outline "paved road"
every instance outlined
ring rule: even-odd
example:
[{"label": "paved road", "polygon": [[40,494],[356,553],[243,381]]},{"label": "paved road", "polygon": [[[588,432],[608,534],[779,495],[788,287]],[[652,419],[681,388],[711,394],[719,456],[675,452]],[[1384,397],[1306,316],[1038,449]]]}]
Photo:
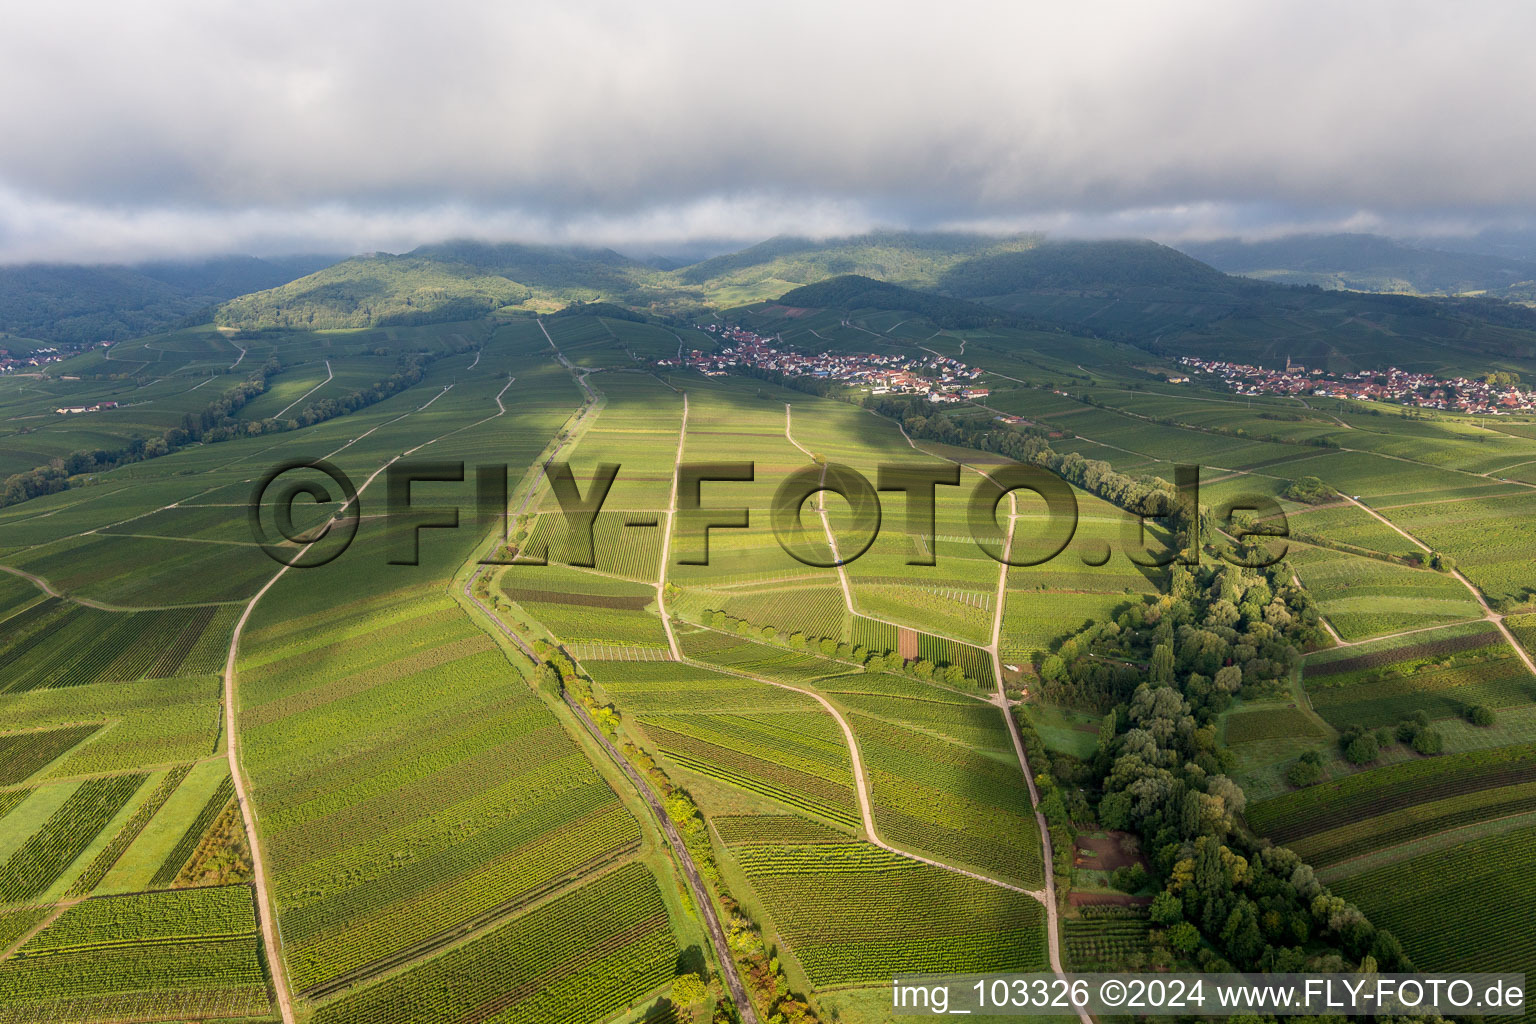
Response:
[{"label": "paved road", "polygon": [[691,855],[657,797],[631,765],[603,734],[586,710],[568,694],[564,694],[565,702],[582,722],[594,739],[600,743],[614,762],[625,774],[646,801],[664,832],[685,875],[695,903],[702,913],[728,988],[744,1024],[759,1024],[759,1019],[743,985],[731,954],[727,939],[707,890],[704,886]]}]

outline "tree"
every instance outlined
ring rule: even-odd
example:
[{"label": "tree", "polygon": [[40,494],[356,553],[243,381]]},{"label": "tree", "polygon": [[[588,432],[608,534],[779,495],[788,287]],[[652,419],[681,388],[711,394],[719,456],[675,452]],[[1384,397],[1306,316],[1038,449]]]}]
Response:
[{"label": "tree", "polygon": [[1172,682],[1175,664],[1172,644],[1156,644],[1152,654],[1150,669],[1150,681],[1156,684],[1166,684]]},{"label": "tree", "polygon": [[1167,940],[1170,946],[1181,953],[1188,955],[1198,948],[1200,943],[1200,936],[1198,930],[1191,924],[1185,921],[1180,921],[1168,929]]},{"label": "tree", "polygon": [[707,999],[708,989],[697,973],[687,973],[675,978],[671,993],[672,1002],[689,1016],[694,1015]]},{"label": "tree", "polygon": [[1155,896],[1149,909],[1150,917],[1154,923],[1165,925],[1171,925],[1184,921],[1184,913],[1183,902],[1179,897],[1170,891],[1164,890]]},{"label": "tree", "polygon": [[1345,757],[1354,765],[1364,765],[1376,760],[1379,755],[1379,745],[1375,735],[1368,733],[1364,733],[1351,741],[1345,749]]},{"label": "tree", "polygon": [[1421,729],[1413,739],[1412,746],[1415,751],[1423,755],[1436,755],[1442,752],[1443,744],[1443,737],[1437,730],[1429,729]]},{"label": "tree", "polygon": [[1491,727],[1495,721],[1494,711],[1483,704],[1469,707],[1466,713],[1467,720],[1474,725],[1482,727]]}]

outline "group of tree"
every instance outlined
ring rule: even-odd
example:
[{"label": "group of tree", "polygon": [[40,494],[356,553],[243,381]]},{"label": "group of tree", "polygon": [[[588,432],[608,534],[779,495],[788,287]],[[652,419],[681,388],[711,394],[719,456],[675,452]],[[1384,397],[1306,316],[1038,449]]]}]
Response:
[{"label": "group of tree", "polygon": [[1218,717],[1238,692],[1272,688],[1296,663],[1303,645],[1317,639],[1316,613],[1305,593],[1292,585],[1283,569],[1252,570],[1227,565],[1172,568],[1169,594],[1071,637],[1041,669],[1049,699],[1107,710],[1096,754],[1083,773],[1100,795],[1095,813],[1100,826],[1137,832],[1161,887],[1150,910],[1154,922],[1166,929],[1171,946],[1207,970],[1312,971],[1373,963],[1383,971],[1412,969],[1396,938],[1374,927],[1357,908],[1327,891],[1297,854],[1252,835],[1241,820],[1247,797],[1231,776],[1233,756],[1218,744]]},{"label": "group of tree", "polygon": [[705,613],[712,628],[771,643],[779,644],[798,651],[805,651],[860,664],[870,671],[914,675],[923,680],[937,680],[956,686],[972,682],[958,664],[939,664],[924,658],[905,659],[897,652],[876,650],[830,637],[820,637],[798,631],[785,633],[770,625],[759,625],[721,610],[710,610]]},{"label": "group of tree", "polygon": [[1323,640],[1319,617],[1309,595],[1279,570],[1253,570],[1234,565],[1188,567],[1177,563],[1171,567],[1169,592],[1146,604],[1132,605],[1115,619],[1094,622],[1062,642],[1040,665],[1042,695],[1051,702],[1101,713],[1127,701],[1143,679],[1164,686],[1179,678],[1183,692],[1210,715],[1222,713],[1239,691],[1259,692],[1274,688],[1298,664],[1303,646]]},{"label": "group of tree", "polygon": [[1339,495],[1335,489],[1315,476],[1304,476],[1291,481],[1282,492],[1282,497],[1290,500],[1313,505],[1322,504],[1337,499]]},{"label": "group of tree", "polygon": [[1431,726],[1431,721],[1425,711],[1419,710],[1399,721],[1395,728],[1381,727],[1373,730],[1359,725],[1350,726],[1341,731],[1338,741],[1339,748],[1345,759],[1353,765],[1362,766],[1376,761],[1384,750],[1398,742],[1403,743],[1419,754],[1429,756],[1441,754],[1444,744],[1443,735]]}]

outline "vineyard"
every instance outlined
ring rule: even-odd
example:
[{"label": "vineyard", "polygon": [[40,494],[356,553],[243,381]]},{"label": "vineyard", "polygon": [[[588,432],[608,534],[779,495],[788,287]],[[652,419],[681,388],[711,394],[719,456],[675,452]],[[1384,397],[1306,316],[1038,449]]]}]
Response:
[{"label": "vineyard", "polygon": [[70,897],[83,896],[93,891],[102,881],[138,837],[149,822],[160,810],[189,774],[191,766],[179,766],[169,771],[150,796],[117,832],[84,872],[71,886],[66,895]]},{"label": "vineyard", "polygon": [[698,591],[696,600],[707,606],[707,611],[722,610],[729,616],[747,621],[758,627],[771,626],[780,634],[786,636],[798,632],[808,637],[841,640],[845,635],[845,621],[847,617],[842,591],[838,586],[809,586],[789,588],[754,588],[750,594],[734,594],[718,591]]},{"label": "vineyard", "polygon": [[810,654],[806,654],[713,629],[683,629],[678,631],[679,644],[686,657],[730,670],[749,673],[792,684],[804,684],[853,666]]},{"label": "vineyard", "polygon": [[[978,595],[970,591],[972,600],[961,602],[948,595],[947,588],[928,588],[916,586],[871,585],[860,583],[854,589],[856,605],[863,613],[910,624],[920,629],[933,629],[960,636],[977,643],[985,643],[989,639],[992,622],[991,594]],[[977,596],[986,598],[985,602],[975,601]]]},{"label": "vineyard", "polygon": [[1056,648],[1057,642],[1077,632],[1090,622],[1115,618],[1120,611],[1144,601],[1143,596],[1120,593],[1084,593],[1026,590],[1010,590],[1007,595],[1000,639],[1000,653],[1004,661],[1023,664],[1036,663]]},{"label": "vineyard", "polygon": [[1536,911],[1536,895],[1528,881],[1536,872],[1536,829],[1523,828],[1334,881],[1331,890],[1360,907],[1378,928],[1388,929],[1401,940],[1419,971],[1481,971],[1536,972],[1536,934],[1528,925]]},{"label": "vineyard", "polygon": [[1321,611],[1345,639],[1353,641],[1416,628],[1480,618],[1482,611],[1465,587],[1452,576],[1425,569],[1414,569],[1398,564],[1321,548],[1295,546],[1287,558],[1304,585],[1314,594]]},{"label": "vineyard", "polygon": [[0,903],[29,901],[45,893],[140,788],[148,775],[140,773],[85,780],[64,802],[0,867]]},{"label": "vineyard", "polygon": [[1308,659],[1304,681],[1311,701],[1318,713],[1334,727],[1390,725],[1411,712],[1423,710],[1433,718],[1459,717],[1467,706],[1511,707],[1536,701],[1536,682],[1492,624],[1480,622],[1369,645],[1332,651]]},{"label": "vineyard", "polygon": [[604,644],[627,647],[666,647],[666,637],[659,617],[644,610],[656,602],[654,587],[558,566],[544,567],[510,567],[499,576],[499,593],[516,603],[554,635],[567,643]]},{"label": "vineyard", "polygon": [[101,729],[99,725],[84,725],[14,734],[0,735],[0,785],[11,785],[24,781]]},{"label": "vineyard", "polygon": [[204,834],[234,797],[234,787],[232,779],[226,777],[187,827],[182,836],[150,881],[151,888],[166,888],[173,882],[192,855]]},{"label": "vineyard", "polygon": [[0,965],[0,1021],[31,1024],[41,1019],[98,1020],[264,1016],[269,1010],[266,973],[260,959],[252,892],[245,886],[96,898],[72,907]]},{"label": "vineyard", "polygon": [[837,695],[837,702],[846,708],[868,716],[969,747],[1002,751],[1011,750],[1011,742],[1001,716],[994,706],[931,686],[932,696],[922,697],[843,692]]},{"label": "vineyard", "polygon": [[1149,943],[1150,922],[1145,908],[1110,905],[1096,906],[1088,905],[1077,908],[1077,916],[1063,919],[1063,947],[1069,971],[1121,971],[1132,969],[1132,961],[1143,962]]},{"label": "vineyard", "polygon": [[800,711],[759,714],[751,718],[741,715],[694,715],[642,719],[645,731],[669,760],[683,768],[851,828],[857,828],[860,822],[845,742],[835,722],[807,698],[802,698]]},{"label": "vineyard", "polygon": [[596,662],[585,666],[605,692],[615,699],[626,712],[641,716],[695,712],[800,710],[806,698],[793,692],[749,679],[720,674],[701,667],[673,662],[656,663]]},{"label": "vineyard", "polygon": [[[892,844],[1001,875],[1029,888],[1043,882],[1040,848],[1034,814],[1018,763],[1012,758],[999,758],[938,737],[891,724],[856,712],[848,717],[859,742],[869,780],[876,822],[883,836]],[[993,709],[1001,733],[1000,713]],[[1002,739],[988,745],[1002,747]]]},{"label": "vineyard", "polygon": [[487,934],[375,986],[351,992],[318,1008],[313,1024],[391,1024],[403,1020],[428,1024],[473,1020],[537,1024],[604,1019],[634,999],[672,981],[678,951],[655,880],[639,864],[631,864],[541,906]]},{"label": "vineyard", "polygon": [[106,612],[78,605],[65,605],[55,599],[37,606],[41,614],[22,613],[0,626],[0,694],[54,687],[74,687],[102,681],[121,681],[212,673],[223,665],[224,645],[237,610],[210,605],[194,609],[121,613]]},{"label": "vineyard", "polygon": [[[897,974],[1043,970],[1046,965],[1043,909],[1030,897],[895,855],[865,843],[817,841],[807,846],[759,839],[777,825],[727,827],[736,837],[729,850],[766,906],[777,930],[817,987],[885,985]],[[795,830],[788,830],[786,840],[795,841]]]},{"label": "vineyard", "polygon": [[1224,739],[1227,744],[1234,745],[1268,740],[1316,737],[1323,735],[1322,728],[1298,708],[1284,707],[1238,712],[1226,717]]},{"label": "vineyard", "polygon": [[1318,864],[1334,863],[1391,844],[1406,842],[1452,828],[1517,813],[1536,807],[1536,746],[1498,748],[1402,762],[1299,790],[1248,807],[1247,821],[1258,832],[1291,847]]},{"label": "vineyard", "polygon": [[[587,872],[628,858],[641,842],[637,823],[529,686],[482,631],[450,605],[423,596],[403,619],[362,615],[342,605],[328,614],[339,628],[274,635],[275,647],[251,646],[256,664],[244,671],[244,754],[261,808],[272,890],[294,989],[315,995],[360,982],[445,944],[464,930],[492,923]],[[186,858],[169,856],[163,871],[180,871]],[[223,807],[215,794],[204,810]]]},{"label": "vineyard", "polygon": [[[639,581],[653,581],[658,577],[662,544],[661,525],[653,527],[627,526],[625,520],[646,520],[664,524],[664,519],[658,511],[624,512],[607,509],[598,513],[593,526],[593,569]],[[552,565],[563,562],[566,553],[566,527],[564,514],[551,512],[537,516],[529,537],[521,548],[520,557],[531,558],[545,557]],[[513,567],[508,574],[525,574],[524,567]]]}]

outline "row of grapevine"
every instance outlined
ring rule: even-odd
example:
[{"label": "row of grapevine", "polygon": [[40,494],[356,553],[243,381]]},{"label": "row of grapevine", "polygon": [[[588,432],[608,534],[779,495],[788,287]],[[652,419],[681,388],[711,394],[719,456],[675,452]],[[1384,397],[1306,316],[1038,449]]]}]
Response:
[{"label": "row of grapevine", "polygon": [[1340,780],[1291,792],[1250,806],[1245,816],[1256,831],[1284,845],[1306,836],[1421,803],[1500,788],[1536,782],[1536,743],[1519,746],[1466,752],[1425,759],[1415,759],[1347,776]]},{"label": "row of grapevine", "polygon": [[83,949],[130,943],[195,938],[222,938],[253,934],[257,928],[252,889],[246,885],[232,885],[91,898],[70,907],[19,951],[23,957],[46,950]]},{"label": "row of grapevine", "polygon": [[467,1020],[514,1020],[522,1024],[550,1024],[571,1020],[602,1020],[643,993],[657,989],[674,977],[677,948],[656,883],[642,864],[633,863],[547,903],[483,936],[372,987],[356,990],[320,1006],[313,1018],[314,1024],[392,1024],[403,1019],[422,1024]]},{"label": "row of grapevine", "polygon": [[90,724],[0,736],[0,785],[11,785],[25,780],[57,758],[95,733],[102,726]]},{"label": "row of grapevine", "polygon": [[1067,960],[1072,969],[1082,971],[1118,971],[1128,969],[1128,958],[1144,956],[1148,948],[1150,924],[1145,908],[1104,905],[1078,907],[1079,916],[1066,918],[1063,922],[1063,944]]},{"label": "row of grapevine", "polygon": [[190,823],[151,880],[151,886],[156,888],[169,886],[173,882],[196,848],[202,837],[234,796],[233,780],[227,776]]},{"label": "row of grapevine", "polygon": [[117,862],[190,772],[192,765],[181,765],[170,770],[149,798],[134,813],[133,817],[122,826],[82,875],[73,882],[66,895],[72,897],[85,895],[97,886]]},{"label": "row of grapevine", "polygon": [[903,974],[1041,970],[1046,966],[1044,911],[1032,897],[895,855],[864,842],[804,844],[764,843],[730,846],[730,851],[765,904],[777,930],[818,987],[878,983]]},{"label": "row of grapevine", "polygon": [[876,823],[892,844],[997,874],[1029,887],[1043,882],[1042,856],[1027,788],[1016,759],[996,756],[928,734],[853,712],[848,716],[861,748],[870,784]]},{"label": "row of grapevine", "polygon": [[59,877],[138,790],[147,777],[143,772],[88,780],[82,783],[37,832],[33,833],[0,867],[0,902],[20,902],[36,898],[48,890]]},{"label": "row of grapevine", "polygon": [[36,630],[24,632],[0,650],[0,692],[20,692],[44,688],[214,672],[222,662],[222,640],[232,625],[236,609],[207,606],[198,608],[119,613],[72,605],[59,610]]}]

